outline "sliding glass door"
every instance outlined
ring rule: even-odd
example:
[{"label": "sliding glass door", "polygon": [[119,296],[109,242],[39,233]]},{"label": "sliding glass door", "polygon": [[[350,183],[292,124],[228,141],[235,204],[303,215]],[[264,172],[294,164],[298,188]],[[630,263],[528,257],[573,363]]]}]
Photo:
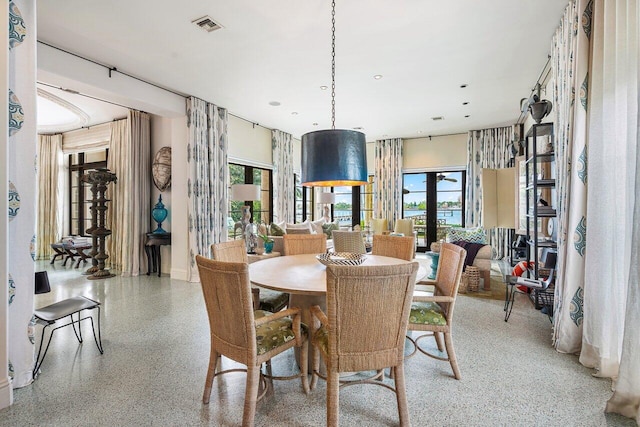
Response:
[{"label": "sliding glass door", "polygon": [[453,227],[464,227],[464,205],[465,171],[452,171],[450,172],[430,172],[408,173],[403,174],[403,218],[413,218],[418,236],[418,250],[423,251],[429,249],[431,243],[445,238],[449,229]]}]

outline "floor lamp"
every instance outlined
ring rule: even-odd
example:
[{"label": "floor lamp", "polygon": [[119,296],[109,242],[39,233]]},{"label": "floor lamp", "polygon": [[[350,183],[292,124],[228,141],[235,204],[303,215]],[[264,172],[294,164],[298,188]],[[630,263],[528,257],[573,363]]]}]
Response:
[{"label": "floor lamp", "polygon": [[259,186],[251,184],[235,184],[231,186],[231,199],[234,201],[242,201],[246,203],[242,208],[241,228],[245,238],[245,242],[248,253],[254,253],[257,243],[257,239],[253,224],[251,222],[251,207],[250,202],[257,200],[260,200],[261,191]]},{"label": "floor lamp", "polygon": [[330,210],[329,205],[330,205],[335,203],[335,194],[331,192],[323,192],[319,194],[319,199],[318,204],[324,204],[323,210],[323,214],[322,218],[327,222],[331,222]]}]

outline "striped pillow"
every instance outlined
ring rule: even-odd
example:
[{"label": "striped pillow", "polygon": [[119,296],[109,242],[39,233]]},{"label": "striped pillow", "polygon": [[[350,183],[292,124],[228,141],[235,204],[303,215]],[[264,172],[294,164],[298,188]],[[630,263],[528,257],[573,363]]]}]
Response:
[{"label": "striped pillow", "polygon": [[474,243],[487,244],[487,240],[485,231],[481,226],[476,228],[470,228],[466,229],[462,228],[451,228],[447,234],[446,242],[452,243],[460,241],[470,242]]}]

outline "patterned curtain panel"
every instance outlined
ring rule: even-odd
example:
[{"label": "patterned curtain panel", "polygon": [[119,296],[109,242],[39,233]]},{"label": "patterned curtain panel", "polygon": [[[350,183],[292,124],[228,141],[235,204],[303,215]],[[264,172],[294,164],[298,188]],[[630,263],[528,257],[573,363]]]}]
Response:
[{"label": "patterned curtain panel", "polygon": [[[482,168],[498,169],[507,167],[510,160],[508,148],[513,138],[513,126],[488,129],[468,132],[468,152],[466,186],[466,202],[465,223],[466,227],[477,227],[483,225],[482,200]],[[509,255],[509,229],[499,228],[488,229],[489,242],[496,254],[496,259],[501,259]]]},{"label": "patterned curtain panel", "polygon": [[38,135],[37,178],[38,183],[37,198],[36,242],[36,259],[41,260],[50,258],[53,252],[50,245],[60,240],[62,227],[62,217],[59,213],[63,205],[60,199],[62,193],[59,179],[62,162],[62,135]]},{"label": "patterned curtain panel", "polygon": [[121,271],[122,276],[138,276],[146,267],[144,248],[144,238],[150,227],[150,184],[151,179],[150,168],[150,119],[147,113],[129,110],[127,120],[113,122],[108,163],[108,169],[117,175],[117,182],[108,186],[112,200],[108,206],[107,214],[110,219],[109,226],[113,234],[106,239],[111,267]]},{"label": "patterned curtain panel", "polygon": [[285,221],[288,223],[294,223],[294,205],[293,201],[294,189],[293,150],[292,135],[278,130],[272,130],[273,173],[274,186],[273,191],[274,215],[274,222],[280,222]]},{"label": "patterned curtain panel", "polygon": [[188,276],[188,281],[199,282],[199,276],[195,259],[195,255],[209,256],[210,245],[223,241],[226,237],[226,228],[228,204],[228,190],[227,139],[228,119],[227,110],[193,97],[189,97],[187,101],[188,131],[187,164],[189,169],[187,186],[189,204],[188,208],[189,256],[190,262]]},{"label": "patterned curtain panel", "polygon": [[395,224],[395,220],[402,217],[402,176],[403,154],[403,139],[395,138],[397,139],[376,140],[375,145],[375,157],[374,166],[375,170],[374,181],[374,217],[380,219],[387,219],[390,231]]},{"label": "patterned curtain panel", "polygon": [[586,234],[587,158],[586,137],[588,74],[591,26],[591,1],[579,0],[570,2],[552,40],[551,56],[554,84],[552,96],[555,139],[557,220],[558,224],[558,254],[554,309],[554,328],[553,339],[555,348],[560,352],[575,353],[580,352],[582,336]]},{"label": "patterned curtain panel", "polygon": [[36,8],[36,0],[16,0],[8,2],[9,14],[9,63],[8,68],[9,94],[9,136],[8,140],[9,210],[8,239],[10,248],[8,260],[9,278],[9,322],[8,331],[9,353],[9,376],[13,378],[12,388],[20,388],[32,382],[32,371],[34,362],[35,320],[33,316],[34,300],[34,263],[36,251],[35,221],[36,217],[36,108]]}]

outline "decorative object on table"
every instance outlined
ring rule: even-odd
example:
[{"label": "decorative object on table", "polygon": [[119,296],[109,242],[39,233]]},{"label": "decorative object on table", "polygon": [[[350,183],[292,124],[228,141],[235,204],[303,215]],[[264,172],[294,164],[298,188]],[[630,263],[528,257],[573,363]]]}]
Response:
[{"label": "decorative object on table", "polygon": [[322,187],[339,186],[357,186],[367,184],[366,142],[364,133],[355,130],[335,129],[335,0],[332,3],[331,90],[331,112],[332,126],[330,130],[323,130],[306,133],[301,137],[301,160],[302,166],[301,181],[303,186],[318,186]]},{"label": "decorative object on table", "polygon": [[363,254],[350,253],[346,252],[339,252],[335,253],[323,253],[316,256],[319,262],[325,265],[334,265],[353,266],[362,264],[366,258]]},{"label": "decorative object on table", "polygon": [[92,250],[90,254],[92,258],[92,266],[83,274],[88,274],[88,280],[103,279],[116,276],[109,271],[105,268],[105,260],[109,257],[105,252],[105,240],[107,236],[111,235],[111,231],[105,227],[105,219],[107,208],[106,203],[110,200],[105,197],[108,184],[112,182],[116,183],[117,179],[116,175],[107,169],[102,168],[98,168],[87,173],[81,177],[81,181],[90,184],[91,191],[93,195],[91,208],[92,220],[92,226],[85,231],[92,235]]},{"label": "decorative object on table", "polygon": [[262,239],[264,246],[264,253],[266,254],[270,254],[273,250],[274,242],[275,241],[265,234],[258,234],[258,236]]},{"label": "decorative object on table", "polygon": [[257,226],[253,223],[249,223],[246,227],[244,232],[244,236],[246,248],[248,254],[254,254],[257,247]]},{"label": "decorative object on table", "polygon": [[319,194],[318,200],[318,204],[323,204],[323,214],[322,218],[327,222],[331,222],[330,207],[329,205],[335,204],[335,194],[331,192],[323,192]]},{"label": "decorative object on table", "polygon": [[171,184],[171,147],[161,147],[154,156],[152,167],[152,175],[154,184],[159,191],[164,192]]},{"label": "decorative object on table", "polygon": [[152,211],[152,216],[154,220],[157,224],[157,228],[152,232],[158,234],[164,234],[168,232],[162,228],[162,222],[167,218],[168,212],[163,203],[162,202],[162,195],[159,195],[159,198]]},{"label": "decorative object on table", "polygon": [[[260,187],[252,184],[235,184],[231,186],[231,200],[236,201],[242,201],[246,203],[242,208],[242,216],[241,221],[235,223],[234,228],[234,234],[236,229],[240,228],[244,237],[247,232],[247,228],[251,222],[252,217],[251,208],[252,202],[256,200],[260,200]],[[255,233],[252,228],[251,231]]]},{"label": "decorative object on table", "polygon": [[431,271],[430,275],[427,278],[430,280],[435,280],[437,276],[437,272],[439,263],[440,252],[431,252],[427,254],[431,256],[431,266],[430,264]]}]

